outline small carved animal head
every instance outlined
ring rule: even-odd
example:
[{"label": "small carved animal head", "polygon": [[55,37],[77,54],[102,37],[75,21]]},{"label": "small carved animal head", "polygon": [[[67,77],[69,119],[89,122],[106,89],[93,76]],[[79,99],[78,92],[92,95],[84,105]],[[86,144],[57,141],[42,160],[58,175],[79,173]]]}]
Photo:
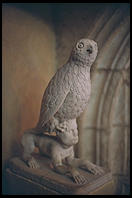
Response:
[{"label": "small carved animal head", "polygon": [[73,49],[72,53],[71,55],[73,60],[78,61],[80,61],[86,63],[90,66],[91,66],[91,64],[95,61],[98,51],[97,43],[95,41],[88,39],[84,38],[78,41]]}]

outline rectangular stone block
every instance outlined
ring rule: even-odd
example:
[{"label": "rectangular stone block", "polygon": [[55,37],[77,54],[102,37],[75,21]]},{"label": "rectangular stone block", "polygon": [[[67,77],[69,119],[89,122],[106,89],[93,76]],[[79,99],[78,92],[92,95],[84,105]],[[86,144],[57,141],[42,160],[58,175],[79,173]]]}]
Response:
[{"label": "rectangular stone block", "polygon": [[82,185],[76,184],[69,178],[63,175],[61,175],[53,171],[50,166],[51,161],[47,158],[38,156],[38,158],[40,165],[40,169],[32,169],[26,166],[26,164],[18,158],[13,158],[9,161],[7,170],[6,171],[7,188],[5,194],[12,195],[51,195],[73,195],[78,195],[99,194],[113,194],[114,192],[114,187],[112,177],[110,172],[106,170],[106,172],[102,175],[101,176],[97,175],[93,175],[85,171],[80,170],[81,173],[85,176],[87,180],[87,184]]}]

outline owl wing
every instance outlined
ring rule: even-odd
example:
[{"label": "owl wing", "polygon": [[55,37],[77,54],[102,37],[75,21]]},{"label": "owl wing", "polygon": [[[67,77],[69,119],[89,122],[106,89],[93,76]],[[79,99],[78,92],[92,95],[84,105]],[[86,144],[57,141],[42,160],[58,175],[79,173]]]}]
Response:
[{"label": "owl wing", "polygon": [[59,109],[63,103],[66,97],[70,90],[71,82],[69,69],[68,71],[67,68],[63,66],[63,67],[58,70],[49,83],[46,89],[42,100],[40,114],[39,122],[39,126],[42,127],[51,119]]}]

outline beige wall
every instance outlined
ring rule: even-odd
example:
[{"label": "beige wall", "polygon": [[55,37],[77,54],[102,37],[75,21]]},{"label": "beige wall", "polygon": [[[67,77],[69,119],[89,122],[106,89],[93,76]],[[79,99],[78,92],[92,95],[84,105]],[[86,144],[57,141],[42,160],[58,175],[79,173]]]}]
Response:
[{"label": "beige wall", "polygon": [[[7,159],[13,155],[16,155],[19,151],[19,139],[21,134],[24,130],[29,128],[35,126],[38,119],[40,108],[41,101],[43,93],[48,83],[55,71],[56,64],[55,55],[55,36],[51,25],[46,22],[44,16],[42,18],[24,10],[21,10],[12,6],[3,5],[2,30],[3,30],[2,37],[2,50],[3,57],[2,61],[3,79],[3,133],[2,137],[3,155],[3,161]],[[46,14],[50,16],[50,8]]]}]

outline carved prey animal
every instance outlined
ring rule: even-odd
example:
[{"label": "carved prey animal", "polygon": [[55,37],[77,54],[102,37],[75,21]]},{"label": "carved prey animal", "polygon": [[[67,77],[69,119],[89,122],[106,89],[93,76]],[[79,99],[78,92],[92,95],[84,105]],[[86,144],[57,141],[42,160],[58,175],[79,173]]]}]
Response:
[{"label": "carved prey animal", "polygon": [[75,158],[74,153],[74,147],[73,147],[78,141],[78,133],[77,129],[76,120],[74,119],[75,120],[70,120],[69,126],[71,126],[68,131],[64,131],[63,133],[58,132],[56,137],[52,136],[51,137],[47,135],[41,134],[37,135],[37,134],[32,133],[32,130],[29,130],[26,134],[25,132],[22,138],[22,143],[24,150],[22,158],[27,164],[30,168],[39,168],[40,166],[37,160],[32,156],[35,146],[38,147],[41,155],[45,155],[51,158],[52,166],[53,166],[55,171],[61,174],[64,174],[68,176],[74,180],[77,184],[83,184],[87,183],[87,181],[83,175],[77,170],[77,168],[81,168],[85,170],[87,170],[94,174],[102,174],[103,172],[102,168],[92,163],[87,160],[79,159],[80,158]]},{"label": "carved prey animal", "polygon": [[49,83],[47,87],[43,96],[41,107],[39,120],[35,129],[37,133],[41,133],[46,131],[51,132],[56,131],[60,131],[60,124],[68,120],[76,119],[84,110],[89,100],[90,95],[91,91],[90,70],[91,66],[96,58],[98,49],[95,41],[87,39],[81,39],[75,46],[72,51],[71,55],[67,63],[60,68],[53,77]]}]

